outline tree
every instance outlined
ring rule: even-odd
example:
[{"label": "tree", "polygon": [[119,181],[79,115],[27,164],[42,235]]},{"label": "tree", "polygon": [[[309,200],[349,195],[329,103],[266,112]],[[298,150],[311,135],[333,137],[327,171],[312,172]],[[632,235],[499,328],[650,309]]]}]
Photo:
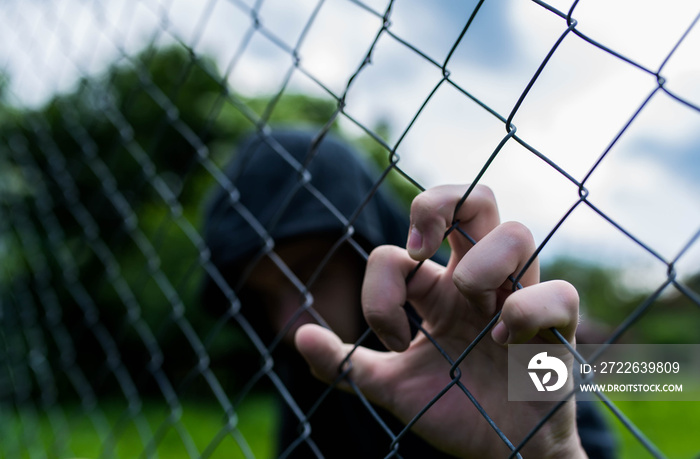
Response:
[{"label": "tree", "polygon": [[[161,50],[147,49],[134,58],[120,60],[100,76],[83,78],[71,93],[55,95],[41,109],[8,109],[0,122],[0,163],[3,171],[1,211],[7,217],[8,236],[1,240],[13,248],[2,292],[28,291],[30,296],[2,293],[3,302],[16,312],[15,325],[31,302],[34,316],[49,337],[57,324],[64,328],[79,351],[75,356],[81,368],[104,368],[103,362],[116,357],[108,352],[120,352],[122,365],[135,377],[157,361],[154,345],[167,351],[160,369],[181,379],[196,366],[200,358],[188,337],[189,326],[204,336],[212,327],[213,318],[207,317],[197,303],[201,279],[199,236],[203,202],[214,181],[206,166],[222,167],[232,158],[240,136],[266,122],[303,122],[321,126],[333,117],[335,103],[300,95],[284,95],[278,99],[241,97],[230,90],[213,62],[177,46]],[[215,360],[219,352],[245,347],[245,338],[229,330],[207,343],[209,356]],[[118,383],[112,371],[106,369],[95,379],[96,388],[106,392],[117,391]],[[49,343],[50,362],[60,363],[61,343]],[[148,376],[144,389],[156,390],[157,382]],[[111,351],[104,347],[111,339],[117,346]],[[260,119],[267,112],[270,119]]]}]

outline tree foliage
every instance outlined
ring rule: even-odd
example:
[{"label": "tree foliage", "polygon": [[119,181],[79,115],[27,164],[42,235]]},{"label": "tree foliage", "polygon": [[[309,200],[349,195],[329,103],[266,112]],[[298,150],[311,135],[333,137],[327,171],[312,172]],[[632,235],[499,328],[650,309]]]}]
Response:
[{"label": "tree foliage", "polygon": [[[207,167],[223,168],[234,155],[238,139],[265,123],[326,124],[336,109],[333,103],[300,95],[285,95],[280,98],[247,98],[233,93],[211,59],[193,55],[178,46],[161,50],[147,50],[132,59],[122,59],[100,76],[83,78],[71,93],[55,95],[40,109],[6,109],[0,124],[0,161],[3,179],[0,188],[0,211],[7,219],[0,240],[3,261],[2,292],[27,292],[22,299],[2,293],[6,305],[4,325],[21,322],[21,309],[29,306],[49,337],[57,322],[74,338],[75,347],[84,350],[76,357],[84,368],[99,368],[109,355],[105,348],[105,335],[113,336],[123,363],[134,374],[157,358],[152,344],[166,350],[162,367],[170,373],[186,373],[195,367],[201,357],[193,347],[188,329],[212,330],[215,318],[207,316],[199,305],[201,242],[198,232],[202,225],[203,204],[215,181]],[[232,329],[210,336],[199,336],[214,360],[246,345],[241,335]],[[49,350],[59,362],[65,343],[50,343]],[[117,380],[104,374],[103,390],[116,390]],[[57,307],[48,311],[49,296]]]}]

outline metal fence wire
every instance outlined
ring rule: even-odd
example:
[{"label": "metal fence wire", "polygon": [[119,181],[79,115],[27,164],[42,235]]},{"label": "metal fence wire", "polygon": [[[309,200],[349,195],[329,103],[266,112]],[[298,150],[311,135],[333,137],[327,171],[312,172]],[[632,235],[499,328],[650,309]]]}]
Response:
[{"label": "metal fence wire", "polygon": [[[700,106],[697,81],[698,6],[692,2],[655,3],[533,0],[446,2],[327,0],[287,2],[268,0],[132,0],[123,2],[11,0],[2,3],[0,81],[0,457],[359,457],[439,457],[409,431],[449,389],[459,390],[491,425],[492,443],[503,443],[510,457],[527,457],[527,443],[564,403],[558,404],[521,438],[509,438],[459,371],[494,325],[498,314],[460,355],[452,355],[430,336],[437,359],[446,359],[447,385],[405,424],[370,403],[352,380],[352,351],[331,386],[315,381],[287,337],[302,315],[343,333],[346,323],[328,318],[315,287],[347,252],[362,267],[375,244],[406,244],[409,200],[425,188],[451,181],[493,187],[505,218],[525,220],[538,243],[528,265],[540,256],[545,272],[560,259],[588,258],[555,272],[579,288],[584,316],[603,323],[592,342],[697,342],[700,299],[697,258],[700,223],[697,191]],[[698,405],[662,402],[667,417],[639,414],[652,405],[615,403],[599,392],[593,407],[617,446],[604,445],[599,457],[679,457],[697,453]],[[321,173],[327,146],[346,143],[378,171],[366,174],[338,157]],[[285,250],[294,223],[304,226],[314,240],[299,256]],[[293,295],[294,310],[278,325],[271,303],[284,301],[282,284]],[[673,168],[675,178],[659,187],[643,164]],[[356,345],[380,348],[377,338],[364,324]],[[577,86],[588,79],[602,86],[614,80],[605,94],[587,93]],[[645,215],[641,223],[612,203],[620,193],[627,207]],[[596,285],[577,275],[583,265],[603,277]],[[504,78],[494,83],[477,72],[486,63]],[[282,140],[277,129],[302,126],[303,135]],[[409,311],[414,334],[426,334],[419,317]],[[253,294],[260,285],[272,285],[273,299]],[[513,41],[515,27],[527,31],[528,43]],[[388,224],[390,203],[406,211]],[[356,201],[337,201],[338,192],[353,190]],[[333,287],[331,303],[343,303],[343,289]],[[247,167],[269,172],[269,177],[243,174]],[[647,156],[627,153],[654,145]],[[597,268],[596,257],[618,269]],[[253,134],[258,146],[240,146]],[[509,279],[516,290],[522,271]],[[661,113],[666,124],[648,123]]]}]

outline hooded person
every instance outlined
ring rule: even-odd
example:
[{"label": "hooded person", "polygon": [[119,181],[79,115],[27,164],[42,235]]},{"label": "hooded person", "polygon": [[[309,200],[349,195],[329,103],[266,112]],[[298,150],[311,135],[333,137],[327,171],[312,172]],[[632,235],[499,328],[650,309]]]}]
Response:
[{"label": "hooded person", "polygon": [[[291,337],[298,326],[308,321],[322,321],[345,339],[354,342],[367,327],[362,316],[359,295],[366,254],[380,244],[403,245],[408,231],[408,221],[394,197],[381,189],[375,190],[379,176],[358,154],[345,143],[328,134],[318,143],[311,132],[296,130],[280,130],[271,134],[257,133],[242,143],[226,174],[231,186],[219,187],[209,203],[206,217],[205,238],[211,254],[211,260],[227,286],[222,286],[210,277],[205,284],[202,303],[212,314],[221,315],[228,309],[227,287],[232,288],[241,305],[241,315],[272,352],[274,364],[272,368],[283,384],[280,394],[281,421],[278,438],[278,454],[288,457],[386,457],[393,439],[387,428],[397,435],[403,428],[391,415],[378,409],[373,413],[354,395],[335,390],[328,392],[328,386],[312,377],[304,361],[291,344]],[[410,432],[399,440],[399,452],[402,457],[446,457]],[[361,344],[376,349],[385,349],[374,336],[369,336]]]},{"label": "hooded person", "polygon": [[[226,172],[227,181],[214,194],[207,209],[205,237],[216,272],[206,280],[202,298],[204,307],[216,315],[224,314],[230,306],[240,300],[239,313],[254,332],[254,339],[264,343],[272,358],[269,370],[283,385],[279,389],[281,415],[277,452],[286,457],[384,457],[396,446],[399,457],[447,457],[409,431],[392,446],[393,437],[404,429],[389,413],[375,408],[369,409],[358,396],[335,390],[331,391],[311,375],[305,362],[291,344],[294,332],[301,324],[314,321],[330,327],[346,342],[355,342],[367,328],[362,315],[359,296],[367,252],[382,244],[404,246],[408,232],[408,212],[391,194],[379,186],[380,177],[350,146],[329,134],[319,138],[310,132],[297,129],[256,133],[243,142]],[[590,457],[612,457],[612,439],[599,416],[588,404],[579,404],[579,434]],[[362,346],[384,350],[378,339],[369,333],[362,341]]]}]

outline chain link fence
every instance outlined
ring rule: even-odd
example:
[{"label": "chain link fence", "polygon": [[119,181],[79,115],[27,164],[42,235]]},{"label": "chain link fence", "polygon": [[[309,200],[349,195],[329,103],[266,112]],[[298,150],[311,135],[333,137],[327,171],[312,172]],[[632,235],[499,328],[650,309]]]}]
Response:
[{"label": "chain link fence", "polygon": [[[697,82],[698,8],[693,2],[652,3],[575,1],[441,2],[329,0],[288,2],[269,0],[145,0],[124,2],[11,0],[0,5],[0,179],[0,456],[5,457],[419,457],[439,457],[408,429],[445,394],[438,393],[407,427],[367,401],[345,371],[330,388],[314,380],[288,341],[296,322],[307,316],[366,347],[381,345],[358,317],[359,339],[319,307],[323,293],[314,291],[327,270],[361,269],[373,247],[384,243],[405,245],[410,200],[423,189],[450,182],[490,185],[496,193],[504,218],[524,221],[533,230],[545,275],[572,281],[582,297],[581,342],[697,343],[700,318],[698,178],[700,99]],[[691,403],[613,403],[601,393],[594,409],[614,438],[619,457],[694,457],[700,450],[695,439],[700,405]],[[458,368],[498,320],[498,314],[461,355],[449,355],[434,339],[435,357],[450,363],[449,388],[456,386],[492,425],[493,442],[502,442],[515,458],[560,406],[556,406],[523,438],[509,438],[463,382]],[[282,292],[282,286],[293,295],[293,310],[279,323],[270,305],[285,299],[255,296],[255,288]],[[300,224],[315,241],[296,256],[284,247]],[[328,148],[355,152],[377,172],[334,158]],[[222,208],[238,226],[213,225]],[[292,126],[307,134],[286,140],[277,133]],[[411,314],[413,333],[426,333],[419,318]],[[342,302],[341,289],[333,289],[330,302]],[[348,203],[337,196],[349,190],[356,196]],[[248,167],[271,176],[241,174]],[[349,384],[351,395],[336,389],[336,384]],[[243,143],[255,133],[258,146]],[[510,279],[516,288],[522,272]]]}]

